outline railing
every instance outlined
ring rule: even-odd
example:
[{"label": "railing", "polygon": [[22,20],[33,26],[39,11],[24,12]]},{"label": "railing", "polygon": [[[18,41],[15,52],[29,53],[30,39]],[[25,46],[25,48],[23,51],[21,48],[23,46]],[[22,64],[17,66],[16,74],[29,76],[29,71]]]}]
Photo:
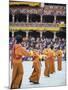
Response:
[{"label": "railing", "polygon": [[17,13],[28,14],[37,14],[50,15],[62,15],[60,16],[64,15],[62,16],[66,15],[66,7],[64,6],[54,6],[46,5],[45,4],[44,9],[39,7],[40,8],[34,8],[30,7],[32,8],[28,7],[12,7],[11,6],[10,11],[15,14]]},{"label": "railing", "polygon": [[19,22],[15,22],[17,23],[10,23],[10,26],[17,26],[21,27],[19,26],[28,27],[65,27],[65,24],[63,23],[37,23],[39,22],[31,23]]}]

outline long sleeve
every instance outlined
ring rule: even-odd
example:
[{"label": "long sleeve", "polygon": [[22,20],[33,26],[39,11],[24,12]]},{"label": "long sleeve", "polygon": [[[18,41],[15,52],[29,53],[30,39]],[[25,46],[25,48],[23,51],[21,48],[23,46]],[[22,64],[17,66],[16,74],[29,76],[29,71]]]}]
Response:
[{"label": "long sleeve", "polygon": [[24,55],[25,56],[30,56],[30,53],[23,47],[21,47],[20,50],[22,52],[19,52],[23,55],[22,56]]}]

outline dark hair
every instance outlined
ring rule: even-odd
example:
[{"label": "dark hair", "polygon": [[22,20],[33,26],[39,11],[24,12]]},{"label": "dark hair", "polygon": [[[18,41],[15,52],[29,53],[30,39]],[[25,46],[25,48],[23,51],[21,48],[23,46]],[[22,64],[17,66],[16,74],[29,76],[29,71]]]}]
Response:
[{"label": "dark hair", "polygon": [[58,46],[57,49],[60,49],[60,46]]},{"label": "dark hair", "polygon": [[52,44],[50,47],[52,50],[54,48]]},{"label": "dark hair", "polygon": [[17,44],[22,42],[22,36],[21,35],[17,35],[16,38],[16,42]]}]

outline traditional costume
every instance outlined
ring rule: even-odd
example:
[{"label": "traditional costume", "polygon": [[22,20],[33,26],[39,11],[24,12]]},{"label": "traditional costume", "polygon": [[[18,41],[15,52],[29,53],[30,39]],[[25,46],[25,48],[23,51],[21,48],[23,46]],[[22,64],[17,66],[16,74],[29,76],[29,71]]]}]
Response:
[{"label": "traditional costume", "polygon": [[22,81],[24,72],[23,67],[22,60],[22,56],[29,56],[29,54],[24,47],[21,46],[21,44],[16,44],[13,46],[12,53],[12,65],[13,69],[12,74],[12,78],[11,89],[15,89],[20,88]]},{"label": "traditional costume", "polygon": [[39,84],[40,77],[41,71],[41,66],[39,58],[39,56],[38,52],[34,51],[33,52],[33,67],[32,65],[33,71],[29,79],[30,81],[31,82],[35,84]]},{"label": "traditional costume", "polygon": [[61,71],[62,69],[62,56],[63,52],[60,48],[60,50],[57,50],[56,56],[57,55],[58,66],[58,70]]},{"label": "traditional costume", "polygon": [[49,74],[53,74],[51,73],[55,72],[54,59],[55,54],[54,51],[49,48],[45,49],[43,52],[45,55],[45,66],[44,75],[49,77]]}]

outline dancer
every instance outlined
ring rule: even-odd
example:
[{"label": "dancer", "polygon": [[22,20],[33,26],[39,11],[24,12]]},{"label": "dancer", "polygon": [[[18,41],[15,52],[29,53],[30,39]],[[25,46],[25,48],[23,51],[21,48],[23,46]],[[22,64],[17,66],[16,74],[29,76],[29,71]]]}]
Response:
[{"label": "dancer", "polygon": [[[54,51],[52,50],[53,49],[52,47],[51,48],[46,48],[46,49],[44,49],[43,53],[45,54],[45,70],[44,70],[44,76],[48,76],[49,78],[50,74],[52,74],[53,72],[55,72],[54,58],[55,58],[55,54]],[[52,48],[52,49],[51,49]]]},{"label": "dancer", "polygon": [[55,71],[55,55],[56,57],[55,52],[52,45],[50,48],[51,48],[50,53],[50,74],[53,74]]},{"label": "dancer", "polygon": [[62,58],[63,52],[59,47],[56,53],[57,57],[57,58],[58,70],[61,71],[62,69]]},{"label": "dancer", "polygon": [[14,44],[12,51],[12,57],[11,64],[13,65],[11,65],[13,69],[12,74],[12,80],[11,85],[11,89],[17,89],[21,87],[21,85],[23,77],[24,72],[22,62],[22,56],[28,56],[31,54],[28,52],[27,51],[24,47],[23,48],[21,44],[22,42],[22,38],[19,34],[16,38],[16,44]]},{"label": "dancer", "polygon": [[39,53],[38,52],[34,50],[33,53],[33,67],[32,65],[33,71],[29,79],[30,81],[31,82],[35,84],[39,84],[40,77],[41,71],[41,64],[39,58]]},{"label": "dancer", "polygon": [[50,62],[48,57],[49,51],[49,49],[47,48],[43,50],[43,54],[45,55],[45,65],[44,76],[50,77],[48,76],[50,76],[49,73],[50,75],[49,71],[50,67]]}]

